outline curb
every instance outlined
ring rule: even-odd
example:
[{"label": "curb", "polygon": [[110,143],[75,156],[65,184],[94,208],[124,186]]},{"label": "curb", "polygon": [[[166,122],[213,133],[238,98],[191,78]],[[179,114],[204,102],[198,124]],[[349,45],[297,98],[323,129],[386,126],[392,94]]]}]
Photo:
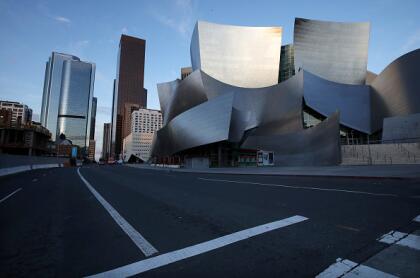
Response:
[{"label": "curb", "polygon": [[231,175],[242,175],[271,176],[292,177],[303,178],[301,177],[314,178],[330,178],[363,179],[383,179],[404,180],[419,179],[419,177],[403,176],[367,176],[345,175],[311,174],[298,174],[276,173],[257,173],[253,172],[241,173],[214,172],[200,171],[190,171],[183,169],[178,169],[161,167],[151,168],[144,168],[126,165],[125,166],[137,169],[149,170],[162,171],[183,173],[202,174],[208,174]]},{"label": "curb", "polygon": [[4,168],[0,169],[0,177],[10,175],[28,171],[39,169],[45,169],[52,168],[63,167],[63,164],[61,163],[54,163],[52,164],[35,164],[18,166],[14,167]]}]

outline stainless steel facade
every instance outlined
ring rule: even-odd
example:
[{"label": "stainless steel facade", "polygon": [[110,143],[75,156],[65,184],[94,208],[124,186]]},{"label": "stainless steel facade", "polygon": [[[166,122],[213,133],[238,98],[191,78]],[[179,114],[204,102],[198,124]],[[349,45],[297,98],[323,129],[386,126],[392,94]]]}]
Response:
[{"label": "stainless steel facade", "polygon": [[274,161],[275,165],[289,166],[294,165],[335,165],[341,162],[340,140],[338,131],[339,129],[339,113],[335,112],[328,118],[316,126],[311,128],[301,130],[293,133],[257,135],[251,133],[246,139],[242,146],[245,148],[250,148],[270,151],[274,151]]},{"label": "stainless steel facade", "polygon": [[304,97],[306,105],[323,115],[327,117],[336,111],[340,111],[340,123],[345,126],[368,134],[372,133],[370,120],[371,114],[371,94],[370,87],[365,85],[351,85],[332,82],[322,78],[303,70],[304,77],[303,79]]},{"label": "stainless steel facade", "polygon": [[303,18],[296,18],[294,28],[294,42],[295,66],[296,70],[302,68],[310,72],[330,81],[346,84],[360,85],[365,84],[367,69],[368,48],[370,27],[370,22],[352,23],[333,22],[305,19]]},{"label": "stainless steel facade", "polygon": [[351,85],[338,83],[329,81],[304,70],[304,79],[303,83],[305,104],[326,117],[335,111],[340,111],[340,123],[345,126],[356,130],[366,134],[372,134],[379,131],[383,128],[383,124],[384,118],[420,113],[420,80],[417,76],[417,70],[420,64],[420,48],[400,57],[387,66],[379,75],[372,74],[369,81],[370,85]]},{"label": "stainless steel facade", "polygon": [[193,71],[200,69],[221,82],[240,87],[251,88],[256,88],[270,86],[277,84],[279,69],[282,27],[252,27],[224,25],[201,21],[198,21],[196,25],[192,36],[190,48],[192,68]]},{"label": "stainless steel facade", "polygon": [[[254,29],[250,27],[237,27],[198,22],[191,40],[191,60],[194,71],[182,80],[177,80],[157,85],[164,122],[163,128],[157,132],[151,155],[157,157],[175,156],[190,151],[196,153],[199,148],[212,152],[216,143],[220,151],[223,146],[258,150],[275,151],[275,165],[334,165],[340,163],[340,126],[359,132],[363,135],[376,133],[382,129],[384,118],[420,113],[420,80],[417,76],[420,63],[420,50],[413,51],[397,59],[378,75],[367,74],[366,67],[370,23],[336,23],[301,19],[295,21],[294,61],[295,72],[277,84],[269,86],[265,75],[257,69],[265,63],[260,61],[258,65],[244,63],[250,60],[242,53],[262,54],[251,41],[257,37]],[[312,127],[304,129],[302,117],[304,109],[308,109],[326,119]],[[265,41],[264,45],[270,49],[269,43],[276,43],[274,39]],[[232,52],[232,48],[238,48],[237,54]],[[272,69],[269,65],[268,76]],[[294,54],[289,50],[289,57]]]},{"label": "stainless steel facade", "polygon": [[393,117],[385,118],[383,122],[383,126],[382,141],[385,142],[396,141],[408,143],[406,142],[418,142],[420,138],[420,113],[415,113],[417,114],[413,114],[402,116],[397,116]]},{"label": "stainless steel facade", "polygon": [[153,145],[152,155],[167,156],[171,155],[177,152],[203,145],[223,141],[229,139],[229,130],[231,118],[233,101],[234,97],[233,93],[229,93],[199,105],[179,115],[161,129],[157,131],[157,135]]},{"label": "stainless steel facade", "polygon": [[66,60],[63,64],[58,116],[57,133],[58,135],[63,134],[76,145],[80,146],[82,148],[88,147],[89,143],[92,111],[92,103],[95,69],[95,65],[90,63]]},{"label": "stainless steel facade", "polygon": [[373,130],[378,130],[382,128],[382,120],[387,117],[402,116],[411,114],[420,113],[420,80],[419,76],[420,60],[420,48],[398,58],[386,67],[371,83],[372,92],[372,124]]},{"label": "stainless steel facade", "polygon": [[[337,122],[337,125],[319,125],[313,129],[318,131],[304,130],[302,124],[303,78],[303,70],[286,81],[271,87],[250,89],[232,86],[221,82],[213,78],[202,71],[196,70],[182,81],[176,81],[158,84],[158,88],[165,124],[157,133],[152,150],[152,156],[168,156],[197,147],[224,141],[241,145],[249,134],[275,141],[279,138],[288,138],[292,134],[306,139],[300,139],[300,142],[312,142],[310,138],[314,138],[314,149],[321,143],[318,134],[333,135],[330,141],[335,143],[334,148],[329,146],[328,152],[324,150],[324,155],[319,156],[318,165],[336,164],[339,159],[339,154],[338,150],[339,140],[338,116],[329,122]],[[318,164],[313,161],[304,161],[297,155],[295,160],[289,163],[294,164]],[[251,148],[259,148],[250,140],[242,147]],[[282,156],[279,146],[277,155]],[[284,140],[280,140],[279,143],[284,144]],[[312,149],[309,145],[304,149]],[[315,149],[311,153],[318,153]],[[277,165],[281,164],[279,159]]]}]

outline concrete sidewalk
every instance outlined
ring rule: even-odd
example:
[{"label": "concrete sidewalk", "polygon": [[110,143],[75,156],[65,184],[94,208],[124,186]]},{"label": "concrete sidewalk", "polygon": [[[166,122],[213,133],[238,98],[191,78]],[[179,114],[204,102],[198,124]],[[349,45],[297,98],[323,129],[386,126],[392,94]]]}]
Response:
[{"label": "concrete sidewalk", "polygon": [[125,164],[125,166],[144,169],[179,172],[196,173],[221,174],[250,175],[268,175],[291,176],[308,176],[331,177],[364,178],[420,178],[420,165],[378,165],[344,166],[330,166],[308,167],[254,167],[232,168],[216,168],[200,169],[170,168],[154,167],[142,164]]}]

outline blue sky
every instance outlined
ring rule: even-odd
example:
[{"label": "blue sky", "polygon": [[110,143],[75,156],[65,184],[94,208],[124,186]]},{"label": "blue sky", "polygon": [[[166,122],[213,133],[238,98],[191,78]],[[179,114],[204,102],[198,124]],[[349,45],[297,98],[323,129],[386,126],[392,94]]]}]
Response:
[{"label": "blue sky", "polygon": [[372,71],[378,73],[398,56],[420,47],[420,1],[385,0],[379,1],[289,1],[274,0],[270,1],[233,1],[223,0],[196,1],[190,0],[156,1],[96,1],[90,0],[78,1],[0,0],[0,98],[22,102],[33,108],[35,114],[39,114],[41,102],[44,77],[45,63],[52,51],[64,52],[78,56],[83,60],[96,63],[95,95],[98,99],[97,129],[96,134],[98,154],[101,149],[103,122],[109,122],[112,102],[112,81],[115,76],[118,44],[121,33],[146,39],[145,86],[148,90],[148,108],[159,108],[156,83],[169,81],[179,77],[181,67],[190,65],[189,50],[190,39],[195,22],[201,20],[227,24],[255,26],[283,26],[282,44],[292,43],[294,17],[300,17],[336,21],[371,21],[371,26],[368,68]]}]

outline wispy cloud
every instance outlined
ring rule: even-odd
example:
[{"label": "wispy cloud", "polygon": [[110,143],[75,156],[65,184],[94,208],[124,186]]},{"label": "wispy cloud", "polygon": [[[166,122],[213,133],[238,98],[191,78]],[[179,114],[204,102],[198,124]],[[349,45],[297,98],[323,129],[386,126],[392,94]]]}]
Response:
[{"label": "wispy cloud", "polygon": [[194,2],[191,0],[178,0],[174,2],[171,2],[173,11],[170,14],[170,15],[162,13],[162,11],[156,12],[158,11],[152,11],[152,15],[154,19],[163,25],[172,29],[184,38],[189,38],[192,28],[194,21]]},{"label": "wispy cloud", "polygon": [[68,46],[64,48],[66,52],[77,56],[82,59],[83,59],[85,52],[86,48],[90,45],[90,41],[88,40],[81,40],[77,41],[71,42],[67,45]]},{"label": "wispy cloud", "polygon": [[406,53],[407,52],[420,47],[420,29],[418,29],[410,35],[404,43],[402,47],[402,52]]},{"label": "wispy cloud", "polygon": [[72,21],[68,18],[61,16],[54,16],[53,18],[57,21],[61,23],[70,24],[71,22]]},{"label": "wispy cloud", "polygon": [[127,27],[123,27],[121,30],[122,35],[123,34],[127,34],[128,32],[128,28]]}]

